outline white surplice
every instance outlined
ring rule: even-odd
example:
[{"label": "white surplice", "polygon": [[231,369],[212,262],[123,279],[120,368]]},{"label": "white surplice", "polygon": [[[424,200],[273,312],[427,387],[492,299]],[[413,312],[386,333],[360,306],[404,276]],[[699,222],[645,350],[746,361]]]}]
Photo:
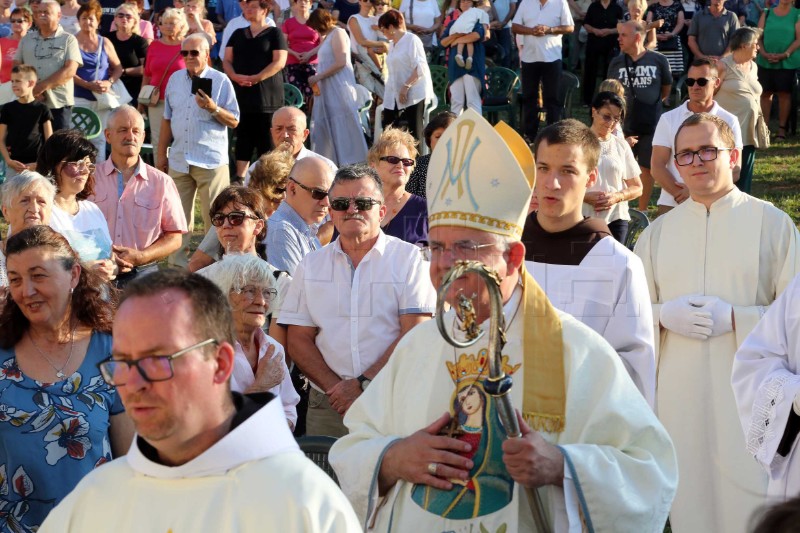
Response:
[{"label": "white surplice", "polygon": [[[597,531],[634,532],[661,532],[677,483],[676,460],[670,438],[629,378],[617,354],[598,334],[568,315],[558,312],[563,328],[566,387],[566,427],[562,433],[541,433],[548,442],[559,446],[565,456],[565,488],[548,486],[539,490],[552,531],[582,531],[582,520]],[[486,337],[467,350],[456,350],[441,337],[434,320],[423,323],[404,336],[386,366],[347,412],[344,421],[351,433],[336,442],[329,456],[341,485],[360,517],[368,520],[369,530],[378,532],[479,531],[536,532],[527,498],[514,482],[510,497],[499,510],[465,519],[449,519],[425,510],[414,500],[414,485],[400,480],[384,497],[378,498],[377,478],[381,460],[390,443],[424,428],[448,410],[452,411],[453,393],[456,386],[446,365],[465,353],[479,358],[486,353]],[[503,351],[509,366],[517,367],[510,395],[517,410],[521,408],[524,387],[522,361],[522,315],[510,320],[519,305],[522,291],[518,288],[505,307],[509,339]],[[500,459],[481,463],[475,456],[472,482],[479,485],[482,471],[495,470],[494,479],[481,488],[488,492],[467,494],[469,498],[489,500],[488,490],[503,484],[497,480],[507,475]],[[452,324],[455,313],[451,310],[445,318],[445,324]]]},{"label": "white surplice", "polygon": [[800,391],[800,276],[796,278],[770,307],[762,319],[737,351],[733,366],[732,382],[742,424],[746,437],[747,449],[769,474],[768,496],[779,501],[795,497],[800,493],[800,466],[795,439],[790,451],[785,457],[778,454],[778,449],[793,407],[793,401]]},{"label": "white surplice", "polygon": [[152,532],[290,532],[349,533],[362,531],[351,506],[331,478],[304,456],[289,430],[280,401],[275,398],[244,421],[199,456],[183,465],[172,467],[151,461],[142,451],[137,437],[128,454],[93,471],[50,513],[40,529],[40,533],[68,532],[72,533],[110,531],[117,533]]},{"label": "white surplice", "polygon": [[734,189],[707,208],[690,198],[667,214],[656,219],[638,239],[635,251],[643,261],[653,307],[654,326],[659,328],[661,304],[684,295],[697,294],[719,297],[733,306],[735,331],[699,341],[662,328],[657,349],[657,400],[659,416],[675,442],[679,460],[680,484],[670,516],[673,532],[744,532],[752,512],[762,503],[766,488],[766,477],[746,451],[730,380],[735,351],[759,320],[765,306],[769,306],[800,269],[797,229],[787,215],[770,204]]},{"label": "white surplice", "polygon": [[655,395],[655,372],[654,333],[649,293],[643,267],[640,259],[612,237],[605,237],[595,244],[579,265],[562,265],[525,261],[528,270],[545,291],[548,298],[555,307],[573,316],[605,338],[620,356],[631,378],[650,406],[654,407]]}]

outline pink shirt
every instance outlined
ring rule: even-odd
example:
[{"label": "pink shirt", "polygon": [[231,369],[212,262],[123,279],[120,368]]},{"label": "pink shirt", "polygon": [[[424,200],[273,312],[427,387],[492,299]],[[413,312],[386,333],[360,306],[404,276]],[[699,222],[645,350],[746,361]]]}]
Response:
[{"label": "pink shirt", "polygon": [[110,158],[97,165],[95,173],[95,195],[92,199],[99,207],[106,219],[113,244],[141,250],[148,248],[164,233],[178,232],[187,233],[187,223],[177,189],[171,177],[139,160],[138,172],[125,185],[121,198],[118,195],[118,173]]},{"label": "pink shirt", "polygon": [[[315,30],[305,24],[300,23],[293,17],[286,20],[282,26],[282,31],[287,37],[288,46],[294,51],[300,53],[306,52],[316,47],[320,41],[320,36]],[[291,55],[288,55],[287,64],[300,64],[299,60]],[[317,64],[318,60],[316,56],[307,63],[312,64]]]},{"label": "pink shirt", "polygon": [[[145,60],[144,69],[144,75],[150,77],[149,84],[154,85],[159,84],[160,94],[160,100],[164,100],[166,90],[166,86],[172,74],[177,71],[186,68],[184,60],[179,54],[181,48],[181,44],[171,45],[166,45],[159,41],[153,41],[148,48]],[[167,75],[163,74],[168,67]],[[173,60],[177,55],[177,59]]]}]

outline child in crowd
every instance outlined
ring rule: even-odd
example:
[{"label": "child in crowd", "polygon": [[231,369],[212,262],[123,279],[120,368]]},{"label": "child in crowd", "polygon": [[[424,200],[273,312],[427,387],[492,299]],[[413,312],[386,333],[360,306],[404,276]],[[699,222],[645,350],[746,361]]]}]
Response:
[{"label": "child in crowd", "polygon": [[[473,2],[473,7],[463,12],[456,20],[453,24],[450,30],[450,35],[459,34],[468,34],[472,32],[475,24],[479,22],[483,24],[487,37],[489,30],[489,16],[486,11],[477,6],[481,2]],[[455,61],[458,66],[464,68],[469,71],[472,67],[474,48],[473,43],[460,43],[456,45],[456,52]],[[466,59],[464,56],[464,50],[466,46]]]},{"label": "child in crowd", "polygon": [[0,151],[8,168],[6,176],[14,175],[25,170],[35,170],[38,154],[44,142],[52,133],[52,114],[45,104],[34,99],[33,90],[37,80],[37,74],[34,67],[27,65],[14,66],[11,72],[12,89],[18,100],[5,104],[0,111]]}]

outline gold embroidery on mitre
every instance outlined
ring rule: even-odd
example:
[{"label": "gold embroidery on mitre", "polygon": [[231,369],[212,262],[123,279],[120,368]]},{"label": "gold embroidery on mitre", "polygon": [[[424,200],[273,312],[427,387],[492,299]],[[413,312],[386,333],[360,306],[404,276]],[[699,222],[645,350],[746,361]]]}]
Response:
[{"label": "gold embroidery on mitre", "polygon": [[466,221],[482,225],[487,228],[495,228],[502,231],[505,234],[512,234],[517,237],[522,237],[523,228],[516,224],[503,220],[476,213],[467,213],[459,211],[441,211],[429,214],[429,224],[439,220],[445,220],[452,219]]},{"label": "gold embroidery on mitre", "polygon": [[[457,384],[470,378],[476,379],[482,376],[488,378],[488,370],[486,366],[488,363],[488,350],[485,348],[479,351],[477,355],[462,353],[455,364],[448,361],[446,364],[451,377],[452,381]],[[511,375],[521,367],[521,363],[512,366],[508,362],[509,358],[506,354],[501,357],[501,364],[504,374]]]},{"label": "gold embroidery on mitre", "polygon": [[[455,139],[448,139],[445,143],[448,164],[444,168],[439,190],[436,195],[440,201],[444,198],[450,185],[456,186],[456,196],[459,201],[466,192],[474,210],[479,210],[479,206],[472,192],[470,180],[470,168],[475,151],[481,143],[481,138],[473,138],[476,123],[472,120],[463,120],[453,125],[456,129]],[[452,146],[455,140],[455,147]]]}]

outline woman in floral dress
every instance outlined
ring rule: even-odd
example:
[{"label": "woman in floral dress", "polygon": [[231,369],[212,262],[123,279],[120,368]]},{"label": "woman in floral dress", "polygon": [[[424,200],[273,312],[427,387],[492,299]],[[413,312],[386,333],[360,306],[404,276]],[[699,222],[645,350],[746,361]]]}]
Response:
[{"label": "woman in floral dress", "polygon": [[663,24],[656,30],[657,45],[656,50],[668,59],[673,76],[677,78],[684,72],[683,55],[680,34],[685,24],[683,6],[679,0],[659,0],[648,8],[646,15],[646,20],[649,24],[656,21],[663,20]]},{"label": "woman in floral dress", "polygon": [[116,390],[104,381],[96,365],[111,353],[111,330],[113,310],[102,280],[91,271],[82,269],[78,257],[63,236],[47,226],[38,225],[24,230],[9,238],[6,248],[10,296],[0,315],[0,469],[0,531],[35,531],[49,513],[77,484],[92,469],[126,452],[132,440],[133,426],[124,411]]}]

